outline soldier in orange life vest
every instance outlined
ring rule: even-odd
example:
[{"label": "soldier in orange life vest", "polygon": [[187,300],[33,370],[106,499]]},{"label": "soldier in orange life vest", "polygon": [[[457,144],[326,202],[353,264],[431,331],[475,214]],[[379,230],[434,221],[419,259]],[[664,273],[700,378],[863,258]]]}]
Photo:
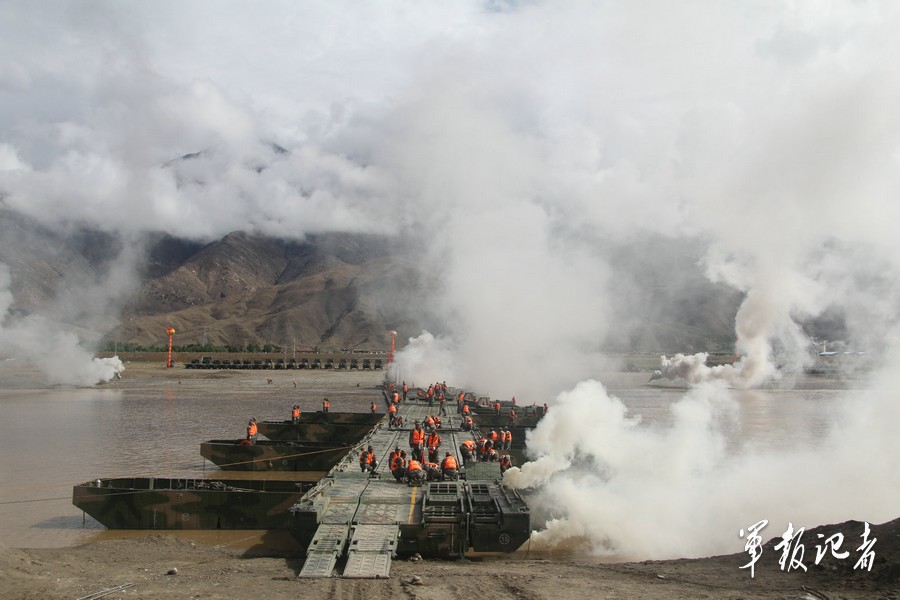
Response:
[{"label": "soldier in orange life vest", "polygon": [[431,462],[437,462],[437,453],[441,443],[441,437],[434,431],[427,436],[425,444],[428,449],[428,460]]},{"label": "soldier in orange life vest", "polygon": [[439,465],[434,462],[428,461],[423,463],[423,468],[426,473],[428,481],[438,481],[442,480],[442,472]]},{"label": "soldier in orange life vest", "polygon": [[394,464],[393,463],[395,458],[400,455],[401,451],[398,445],[389,454],[388,459],[388,463],[389,467]]},{"label": "soldier in orange life vest", "polygon": [[251,418],[248,423],[247,430],[247,435],[246,439],[252,443],[256,442],[258,431],[256,420],[255,418]]},{"label": "soldier in orange life vest", "polygon": [[465,431],[469,431],[472,429],[473,425],[473,421],[471,416],[466,416],[463,420],[461,425],[461,429]]},{"label": "soldier in orange life vest", "polygon": [[462,407],[465,403],[465,393],[461,391],[458,395],[457,400],[457,412],[461,414],[462,412]]},{"label": "soldier in orange life vest", "polygon": [[409,440],[409,444],[412,449],[411,459],[421,462],[423,457],[423,449],[425,441],[425,433],[421,426],[417,421],[414,428],[410,433]]},{"label": "soldier in orange life vest", "polygon": [[292,408],[292,420],[293,422],[297,422],[300,420],[301,414],[300,406],[295,404]]},{"label": "soldier in orange life vest", "polygon": [[434,418],[430,415],[428,415],[425,420],[424,429],[429,432],[434,430],[435,428],[435,422]]},{"label": "soldier in orange life vest", "polygon": [[458,465],[455,458],[451,454],[451,453],[447,451],[441,465],[441,468],[444,479],[451,480],[456,480],[458,477]]},{"label": "soldier in orange life vest", "polygon": [[506,454],[501,455],[499,460],[500,464],[501,474],[502,474],[508,469],[512,466],[511,459],[510,455]]},{"label": "soldier in orange life vest", "polygon": [[462,410],[462,414],[465,415],[469,415],[470,413],[470,409],[468,404],[463,404]]},{"label": "soldier in orange life vest", "polygon": [[395,390],[392,394],[392,403],[395,404],[399,404],[400,400],[400,396],[398,392]]},{"label": "soldier in orange life vest", "polygon": [[502,448],[508,451],[511,449],[512,439],[512,433],[508,428],[504,428],[502,435]]},{"label": "soldier in orange life vest", "polygon": [[510,408],[508,415],[508,420],[507,425],[512,427],[515,423],[517,415],[516,414],[515,408]]},{"label": "soldier in orange life vest", "polygon": [[405,381],[403,381],[402,388],[403,395],[402,398],[404,403],[406,402],[409,388]]},{"label": "soldier in orange life vest", "polygon": [[468,464],[476,461],[476,441],[469,439],[461,443],[459,450],[464,465],[468,465]]},{"label": "soldier in orange life vest", "polygon": [[439,407],[439,415],[447,415],[446,407],[445,405],[446,401],[445,396],[443,392],[438,395]]},{"label": "soldier in orange life vest", "polygon": [[411,458],[408,462],[406,475],[408,482],[413,484],[420,483],[424,483],[427,477],[427,473],[423,470],[420,462],[414,458]]},{"label": "soldier in orange life vest", "polygon": [[368,446],[368,448],[361,453],[359,459],[360,467],[363,472],[367,471],[374,473],[378,464],[375,458],[374,450],[372,446]]},{"label": "soldier in orange life vest", "polygon": [[498,447],[500,442],[500,434],[495,430],[491,430],[490,435],[490,439],[493,447]]},{"label": "soldier in orange life vest", "polygon": [[406,452],[401,450],[398,455],[394,457],[390,463],[391,472],[397,482],[402,482],[402,481],[406,474],[407,463],[406,460]]},{"label": "soldier in orange life vest", "polygon": [[322,407],[323,413],[329,413],[330,407],[330,403],[328,399],[324,398],[322,403]]},{"label": "soldier in orange life vest", "polygon": [[499,401],[497,401],[494,406],[496,415],[500,415],[501,413],[501,405]]},{"label": "soldier in orange life vest", "polygon": [[395,427],[396,423],[397,408],[395,404],[390,404],[388,408],[389,420],[389,428]]}]

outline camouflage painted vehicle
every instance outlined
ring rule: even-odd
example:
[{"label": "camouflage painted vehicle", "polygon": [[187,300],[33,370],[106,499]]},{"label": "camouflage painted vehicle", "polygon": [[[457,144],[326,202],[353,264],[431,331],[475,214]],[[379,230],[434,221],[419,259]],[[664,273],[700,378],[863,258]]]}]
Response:
[{"label": "camouflage painted vehicle", "polygon": [[[391,556],[419,554],[430,557],[461,558],[468,552],[513,552],[528,540],[531,532],[530,513],[526,503],[517,491],[504,487],[500,482],[499,463],[481,463],[465,481],[430,482],[420,486],[397,485],[394,481],[363,480],[352,471],[323,479],[292,508],[292,534],[307,551],[306,563],[300,573],[302,577],[329,577],[338,560],[346,553],[347,561],[343,577],[387,576]],[[355,564],[368,575],[360,575]]]},{"label": "camouflage painted vehicle", "polygon": [[73,504],[109,529],[176,529],[191,530],[214,529],[289,529],[291,520],[289,509],[314,483],[309,481],[248,480],[143,477],[130,478],[100,479],[73,486]]},{"label": "camouflage painted vehicle", "polygon": [[280,421],[258,421],[258,433],[273,441],[310,442],[331,442],[337,444],[350,444],[355,443],[372,430],[374,426],[385,418],[385,414],[377,413],[304,413],[298,423],[290,420]]},{"label": "camouflage painted vehicle", "polygon": [[250,445],[248,440],[210,440],[201,444],[201,455],[208,460],[224,470],[257,471],[327,471],[346,455],[349,449],[348,445],[323,442],[308,442],[304,443],[258,440]]}]

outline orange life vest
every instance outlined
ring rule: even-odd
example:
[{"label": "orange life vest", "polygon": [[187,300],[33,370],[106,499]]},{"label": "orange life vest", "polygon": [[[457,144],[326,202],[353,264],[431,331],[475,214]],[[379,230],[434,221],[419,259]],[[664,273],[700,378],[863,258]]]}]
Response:
[{"label": "orange life vest", "polygon": [[295,408],[293,409],[292,410],[292,418],[297,419],[301,416],[301,412],[299,408]]},{"label": "orange life vest", "polygon": [[258,427],[257,429],[257,425],[254,421],[253,423],[249,424],[247,429],[248,435],[249,436],[253,436],[257,435]]},{"label": "orange life vest", "polygon": [[442,464],[442,468],[447,469],[459,469],[455,458],[451,455],[445,457]]},{"label": "orange life vest", "polygon": [[411,459],[408,463],[408,471],[417,471],[421,470],[421,464],[417,461],[413,459]]},{"label": "orange life vest", "polygon": [[392,404],[391,404],[388,409],[388,412],[393,415],[394,414],[398,411],[397,410],[396,405]]},{"label": "orange life vest", "polygon": [[425,434],[424,430],[420,429],[412,429],[410,436],[410,445],[417,445],[424,444]]},{"label": "orange life vest", "polygon": [[462,410],[463,414],[468,414],[470,413],[470,409],[468,404],[464,404]]}]

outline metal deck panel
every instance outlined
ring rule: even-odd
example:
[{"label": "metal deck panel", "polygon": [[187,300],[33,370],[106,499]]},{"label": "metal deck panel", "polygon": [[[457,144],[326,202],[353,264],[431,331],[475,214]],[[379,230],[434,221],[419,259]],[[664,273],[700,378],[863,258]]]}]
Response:
[{"label": "metal deck panel", "polygon": [[337,560],[337,554],[330,552],[313,552],[309,553],[298,577],[311,578],[324,578],[331,577]]},{"label": "metal deck panel", "polygon": [[349,550],[351,552],[386,552],[393,554],[396,550],[397,541],[399,537],[399,527],[396,525],[386,525],[362,524],[353,526]]},{"label": "metal deck panel", "polygon": [[345,578],[369,578],[373,579],[384,578],[389,578],[390,574],[391,560],[391,555],[386,552],[367,552],[351,551],[347,563],[342,576]]}]

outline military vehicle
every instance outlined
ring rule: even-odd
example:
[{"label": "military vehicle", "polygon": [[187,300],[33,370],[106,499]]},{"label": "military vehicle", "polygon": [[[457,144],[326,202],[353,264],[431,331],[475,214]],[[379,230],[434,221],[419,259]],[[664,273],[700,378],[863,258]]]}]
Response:
[{"label": "military vehicle", "polygon": [[327,471],[346,455],[348,448],[346,444],[323,442],[293,442],[258,440],[252,444],[246,439],[240,440],[209,440],[201,444],[201,456],[224,470],[259,471]]},{"label": "military vehicle", "polygon": [[[393,556],[419,553],[424,556],[461,557],[468,552],[512,552],[528,539],[530,532],[530,512],[524,499],[515,491],[502,486],[499,462],[474,463],[460,469],[461,479],[454,481],[431,481],[420,484],[401,484],[388,474],[384,463],[390,450],[396,447],[408,449],[409,428],[397,430],[380,427],[366,437],[290,510],[293,514],[291,533],[307,551],[300,577],[332,577],[337,569],[343,577],[388,577]],[[462,440],[471,438],[472,434],[458,430],[460,415],[447,416],[440,434],[444,440],[443,449],[455,456]],[[376,471],[385,474],[372,476],[362,470],[357,462],[360,450],[371,445],[380,465]],[[404,403],[400,409],[408,423],[423,419],[428,413],[427,406]]]},{"label": "military vehicle", "polygon": [[143,477],[100,479],[73,486],[73,504],[106,527],[116,529],[289,529],[291,522],[289,509],[314,483],[310,481],[248,480]]},{"label": "military vehicle", "polygon": [[298,423],[291,420],[275,421],[271,420],[261,421],[257,423],[259,434],[274,441],[311,442],[355,443],[370,431],[374,425],[385,418],[384,414],[363,413],[315,412],[302,414]]}]

